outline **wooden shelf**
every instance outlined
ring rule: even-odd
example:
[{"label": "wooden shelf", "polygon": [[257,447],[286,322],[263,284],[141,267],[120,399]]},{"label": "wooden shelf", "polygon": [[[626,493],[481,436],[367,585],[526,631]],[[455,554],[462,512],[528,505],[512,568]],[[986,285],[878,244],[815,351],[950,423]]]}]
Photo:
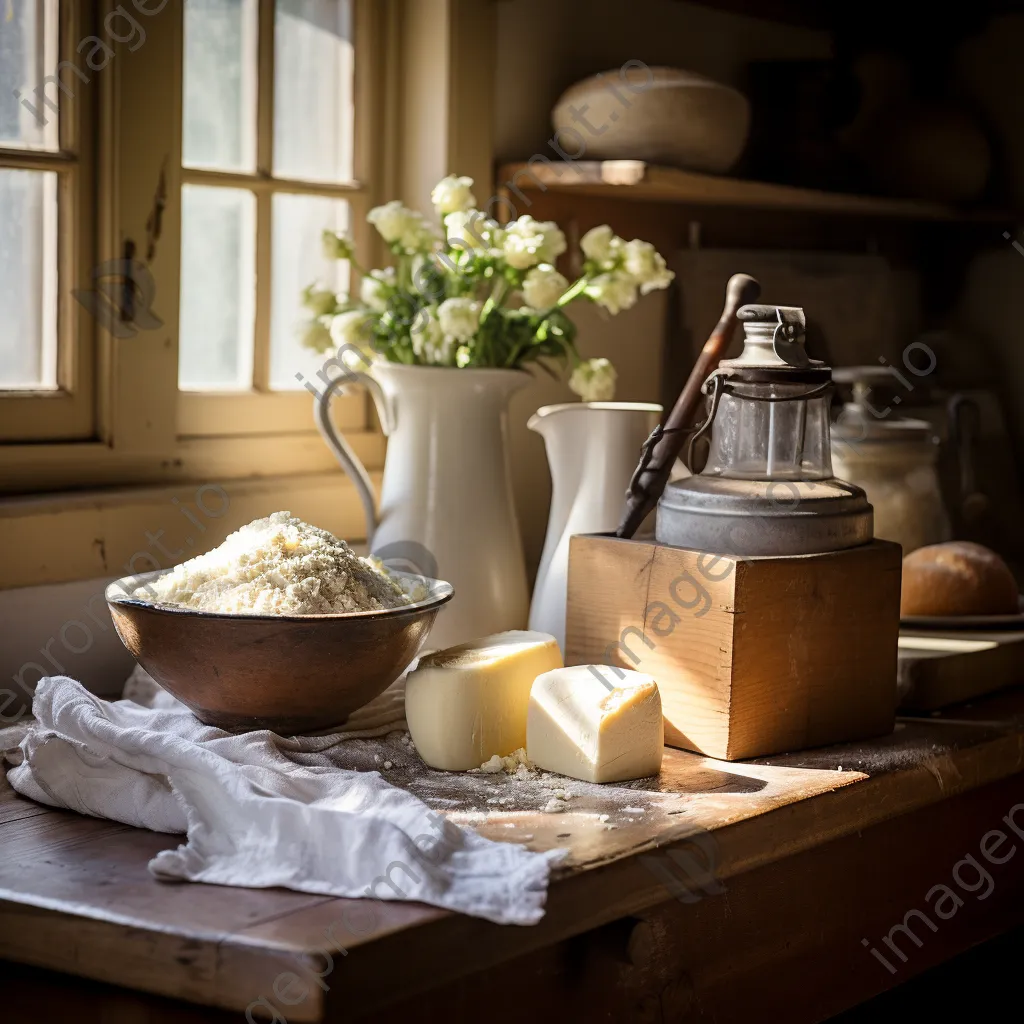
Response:
[{"label": "wooden shelf", "polygon": [[817,0],[688,0],[704,7],[731,14],[743,15],[777,23],[830,32],[844,38],[877,39],[877,25],[884,24],[887,44],[895,41],[913,46],[920,52],[927,52],[927,46],[935,41],[966,39],[985,25],[986,19],[1000,14],[1019,13],[1024,9],[1023,0],[975,0],[969,5],[958,5],[957,17],[946,19],[922,19],[915,5],[895,5],[887,0],[862,0],[857,5],[825,4]]},{"label": "wooden shelf", "polygon": [[792,212],[822,216],[859,217],[909,222],[963,224],[1014,224],[1016,217],[1006,211],[964,210],[938,203],[838,193],[685,171],[631,160],[604,161],[511,163],[498,168],[500,191],[514,202],[516,190],[566,193],[607,199],[676,203],[684,205]]},{"label": "wooden shelf", "polygon": [[829,6],[813,0],[695,0],[701,6],[732,14],[738,14],[789,25],[820,30],[833,30],[836,20],[836,13]]}]

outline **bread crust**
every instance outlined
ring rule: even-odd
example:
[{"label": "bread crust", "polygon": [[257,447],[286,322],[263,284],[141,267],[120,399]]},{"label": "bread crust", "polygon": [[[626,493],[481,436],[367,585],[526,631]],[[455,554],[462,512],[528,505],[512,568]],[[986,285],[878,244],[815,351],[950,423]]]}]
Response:
[{"label": "bread crust", "polygon": [[901,599],[901,616],[951,616],[1016,614],[1020,611],[1018,585],[1007,565],[996,553],[981,545],[972,542],[954,541],[919,548],[904,558]]}]

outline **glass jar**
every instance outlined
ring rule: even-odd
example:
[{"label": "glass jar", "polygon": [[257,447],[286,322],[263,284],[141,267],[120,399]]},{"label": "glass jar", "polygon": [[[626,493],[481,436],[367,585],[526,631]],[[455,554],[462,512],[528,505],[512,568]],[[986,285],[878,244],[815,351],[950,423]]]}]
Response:
[{"label": "glass jar", "polygon": [[943,503],[937,471],[938,443],[928,423],[912,420],[897,420],[890,423],[873,425],[867,436],[858,436],[838,425],[832,430],[832,459],[837,477],[855,484],[864,490],[874,510],[874,531],[876,537],[902,544],[904,555],[920,547],[949,540],[952,535],[949,520]]},{"label": "glass jar", "polygon": [[714,414],[709,455],[702,474],[732,479],[759,480],[823,480],[833,477],[829,439],[829,396],[826,376],[819,382],[815,371],[803,371],[794,382],[785,382],[786,371],[772,373],[776,380],[759,379],[749,371],[709,378],[713,407],[716,389],[721,389]]}]

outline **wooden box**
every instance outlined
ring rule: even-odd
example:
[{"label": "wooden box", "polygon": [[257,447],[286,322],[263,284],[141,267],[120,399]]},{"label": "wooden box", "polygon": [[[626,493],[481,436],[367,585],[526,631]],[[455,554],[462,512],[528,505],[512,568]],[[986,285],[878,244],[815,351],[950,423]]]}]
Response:
[{"label": "wooden box", "polygon": [[883,540],[832,554],[741,559],[602,535],[579,535],[570,542],[565,664],[603,664],[645,671],[659,683],[665,716],[665,737],[668,744],[730,761],[887,734],[893,729],[896,703],[901,563],[901,547]]}]

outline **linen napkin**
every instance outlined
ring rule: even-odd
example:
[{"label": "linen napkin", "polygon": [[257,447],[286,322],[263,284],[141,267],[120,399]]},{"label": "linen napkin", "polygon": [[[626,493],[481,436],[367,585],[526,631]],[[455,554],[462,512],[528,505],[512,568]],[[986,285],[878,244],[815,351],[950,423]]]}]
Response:
[{"label": "linen napkin", "polygon": [[148,865],[156,878],[253,887],[281,886],[315,894],[419,901],[501,923],[532,924],[542,918],[550,867],[564,851],[533,852],[517,844],[491,841],[447,821],[412,794],[385,781],[378,772],[345,770],[332,763],[331,751],[350,738],[396,728],[402,690],[390,691],[348,724],[349,732],[285,738],[264,730],[234,735],[201,723],[182,705],[148,708],[127,699],[110,703],[92,695],[73,679],[58,676],[42,679],[32,701],[35,720],[14,756],[8,780],[19,793],[39,802],[158,831],[187,834],[186,844],[160,853]]}]

